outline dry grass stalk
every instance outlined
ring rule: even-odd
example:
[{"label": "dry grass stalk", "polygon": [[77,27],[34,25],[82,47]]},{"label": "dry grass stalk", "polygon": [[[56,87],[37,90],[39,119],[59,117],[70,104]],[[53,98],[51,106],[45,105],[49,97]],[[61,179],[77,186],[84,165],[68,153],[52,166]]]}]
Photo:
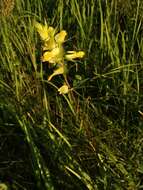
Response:
[{"label": "dry grass stalk", "polygon": [[13,9],[14,9],[15,1],[16,0],[0,0],[0,15],[5,16],[9,16],[11,14]]}]

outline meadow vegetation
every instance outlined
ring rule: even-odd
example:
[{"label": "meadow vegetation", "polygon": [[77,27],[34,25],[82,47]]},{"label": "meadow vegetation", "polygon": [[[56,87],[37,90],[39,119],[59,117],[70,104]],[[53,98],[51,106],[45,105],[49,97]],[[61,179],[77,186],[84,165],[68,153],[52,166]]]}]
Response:
[{"label": "meadow vegetation", "polygon": [[[143,4],[142,0],[54,0],[54,4],[52,0],[1,0],[0,3],[0,189],[19,190],[33,190],[37,189],[42,190],[87,190],[134,190],[143,189],[143,91],[143,13],[142,15]],[[85,55],[80,59],[68,60],[64,62],[66,69],[62,74],[55,75],[52,80],[48,80],[57,67],[57,62],[43,61],[44,50],[43,43],[35,27],[36,22],[50,26],[57,30],[56,34],[63,30],[68,33],[64,38],[63,51],[63,55],[69,51],[83,51]],[[69,90],[59,91],[57,90],[65,83]]]}]

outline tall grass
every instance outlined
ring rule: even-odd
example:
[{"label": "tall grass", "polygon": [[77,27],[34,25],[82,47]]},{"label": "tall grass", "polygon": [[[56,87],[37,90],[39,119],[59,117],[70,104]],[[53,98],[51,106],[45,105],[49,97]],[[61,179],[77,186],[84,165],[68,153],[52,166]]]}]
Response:
[{"label": "tall grass", "polygon": [[[0,17],[0,37],[1,41],[0,48],[0,138],[0,184],[11,189],[85,189],[93,190],[99,189],[142,189],[143,185],[142,176],[143,170],[142,165],[143,161],[142,156],[143,141],[142,128],[142,112],[143,107],[142,102],[143,98],[142,93],[142,71],[143,47],[142,32],[143,28],[142,23],[142,1],[132,1],[128,0],[125,4],[121,1],[112,0],[108,1],[92,0],[88,1],[72,0],[70,1],[58,0],[53,3],[49,1],[33,0],[20,1],[16,0],[8,14],[3,14],[3,6],[1,6]],[[52,73],[52,68],[46,63],[41,62],[42,51],[41,47],[42,43],[34,27],[35,20],[44,24],[45,18],[49,25],[54,27],[60,30],[64,29],[68,32],[68,36],[64,46],[65,50],[84,50],[86,54],[85,59],[67,63],[68,72],[67,76],[73,91],[71,98],[67,95],[59,95],[57,91],[57,87],[62,80],[60,76],[56,76],[51,83],[47,80],[47,76]]]}]

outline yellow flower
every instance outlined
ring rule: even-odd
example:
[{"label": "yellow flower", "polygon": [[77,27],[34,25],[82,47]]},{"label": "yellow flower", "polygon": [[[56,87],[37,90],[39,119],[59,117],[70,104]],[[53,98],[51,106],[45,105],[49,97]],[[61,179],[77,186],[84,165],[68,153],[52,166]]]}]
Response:
[{"label": "yellow flower", "polygon": [[47,23],[45,21],[45,25],[41,24],[37,22],[35,22],[35,27],[37,30],[37,31],[39,34],[42,40],[45,41],[49,40],[52,36],[53,38],[55,34],[55,29],[52,27],[48,27]]},{"label": "yellow flower", "polygon": [[64,69],[65,70],[63,66],[59,67],[58,69],[54,70],[53,74],[50,75],[48,79],[49,82],[54,76],[59,75],[64,73]]},{"label": "yellow flower", "polygon": [[59,65],[63,64],[63,51],[64,53],[63,47],[56,47],[58,48],[54,48],[53,50],[45,52],[42,57],[42,62],[46,62],[47,61],[50,63],[58,64]]},{"label": "yellow flower", "polygon": [[35,27],[37,30],[37,31],[39,34],[42,40],[46,40],[49,36],[48,31],[48,26],[46,22],[45,25],[43,25],[37,22],[35,22]]},{"label": "yellow flower", "polygon": [[8,188],[6,184],[2,183],[0,183],[0,190],[8,190]]},{"label": "yellow flower", "polygon": [[48,40],[46,41],[45,42],[42,49],[44,50],[42,51],[50,51],[57,47],[57,43],[56,45],[55,41],[53,37]]},{"label": "yellow flower", "polygon": [[57,47],[57,45],[54,38],[55,33],[55,29],[53,27],[49,27],[48,29],[49,37],[44,43],[43,47],[43,51],[50,50],[51,50]]},{"label": "yellow flower", "polygon": [[55,36],[55,38],[56,42],[60,44],[64,43],[66,35],[67,35],[67,32],[64,30],[63,30]]},{"label": "yellow flower", "polygon": [[75,51],[70,51],[66,52],[69,53],[65,55],[65,58],[68,60],[72,60],[77,58],[81,58],[86,54],[82,51],[77,52]]},{"label": "yellow flower", "polygon": [[43,62],[48,61],[50,63],[56,63],[58,58],[60,55],[60,48],[55,48],[51,51],[48,51],[43,54],[42,60]]},{"label": "yellow flower", "polygon": [[58,89],[59,94],[67,94],[69,91],[69,89],[67,85],[65,84]]},{"label": "yellow flower", "polygon": [[49,38],[54,37],[56,31],[53,27],[49,26],[48,30]]}]

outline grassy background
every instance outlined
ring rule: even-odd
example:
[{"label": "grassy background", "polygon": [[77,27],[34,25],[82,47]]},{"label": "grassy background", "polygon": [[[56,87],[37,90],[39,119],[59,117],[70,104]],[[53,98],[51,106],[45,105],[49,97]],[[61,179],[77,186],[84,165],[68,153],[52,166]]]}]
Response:
[{"label": "grassy background", "polygon": [[[63,190],[82,189],[96,190],[111,189],[119,190],[121,189],[134,190],[143,188],[143,160],[142,156],[143,152],[143,116],[137,111],[143,111],[143,86],[143,41],[142,34],[143,30],[142,13],[143,3],[141,0],[133,1],[129,0],[125,1],[121,0],[92,0],[88,1],[84,0],[58,0],[54,3],[50,0],[29,0],[21,1],[3,0],[4,4],[1,4],[0,19],[0,94],[0,183],[5,183],[10,190],[27,189],[52,189]],[[74,106],[67,96],[63,96],[59,95],[53,86],[47,82],[47,76],[50,69],[48,64],[41,64],[41,43],[33,24],[35,20],[44,23],[44,18],[51,25],[59,30],[64,29],[68,32],[68,37],[64,47],[67,50],[84,50],[86,55],[83,60],[72,63],[68,63],[68,80],[75,90],[74,95],[76,102]],[[57,76],[54,80],[54,84],[60,84],[61,78]]]}]

